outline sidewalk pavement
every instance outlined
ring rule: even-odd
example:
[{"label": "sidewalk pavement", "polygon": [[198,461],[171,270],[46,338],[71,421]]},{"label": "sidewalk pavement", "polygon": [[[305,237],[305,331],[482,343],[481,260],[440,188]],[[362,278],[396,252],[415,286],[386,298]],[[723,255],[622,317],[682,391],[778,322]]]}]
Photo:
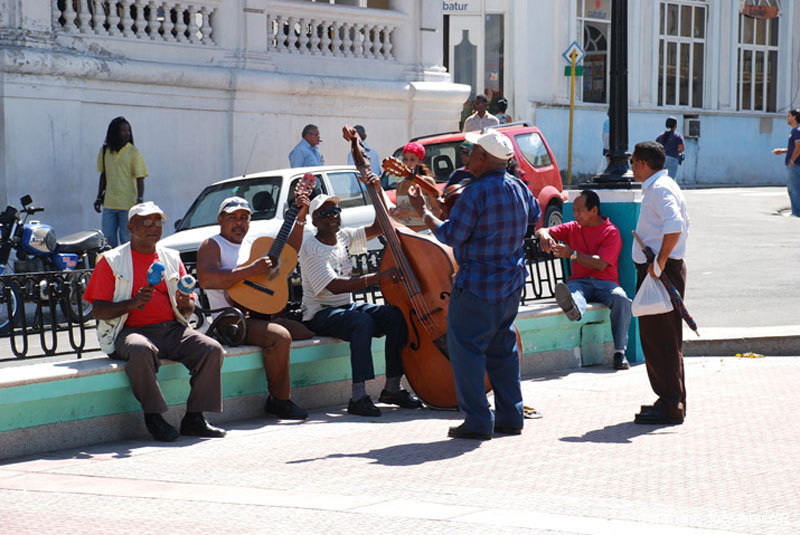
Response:
[{"label": "sidewalk pavement", "polygon": [[280,422],[266,418],[243,421],[229,428],[228,438],[207,440],[184,438],[169,444],[140,441],[115,442],[0,464],[0,530],[5,534],[123,534],[404,533],[602,533],[695,534],[738,533],[793,534],[800,532],[800,461],[797,454],[800,357],[737,358],[687,357],[688,414],[685,424],[673,427],[639,426],[631,422],[640,404],[654,401],[643,364],[618,373],[606,368],[587,368],[523,381],[525,400],[546,415],[542,420],[527,420],[523,434],[480,442],[446,438],[447,427],[461,422],[458,412],[414,411],[385,408],[383,418],[350,417],[341,406],[313,412],[307,422]]}]

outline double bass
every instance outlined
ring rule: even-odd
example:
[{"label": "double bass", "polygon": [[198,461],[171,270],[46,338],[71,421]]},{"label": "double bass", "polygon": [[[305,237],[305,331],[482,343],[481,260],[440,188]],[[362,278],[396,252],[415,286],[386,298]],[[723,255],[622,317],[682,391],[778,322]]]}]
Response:
[{"label": "double bass", "polygon": [[[381,271],[395,267],[403,275],[400,281],[382,280],[380,287],[386,302],[401,309],[408,327],[409,341],[401,353],[406,378],[420,399],[430,406],[438,408],[457,408],[457,400],[453,375],[447,346],[446,325],[450,294],[457,267],[451,248],[440,243],[433,237],[417,233],[392,220],[382,201],[380,187],[376,184],[366,188],[387,244],[380,266]],[[344,138],[351,143],[351,150],[355,164],[365,182],[370,168],[362,143],[354,129],[346,126],[342,128]],[[491,388],[486,379],[486,391]]]}]

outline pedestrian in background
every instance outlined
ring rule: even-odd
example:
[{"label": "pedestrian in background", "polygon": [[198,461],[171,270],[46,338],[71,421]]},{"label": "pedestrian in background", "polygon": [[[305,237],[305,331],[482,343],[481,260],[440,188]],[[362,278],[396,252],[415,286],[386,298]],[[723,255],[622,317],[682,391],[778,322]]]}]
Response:
[{"label": "pedestrian in background", "polygon": [[148,176],[146,165],[138,148],[134,146],[131,125],[123,116],[113,118],[108,127],[105,141],[98,155],[97,168],[100,173],[97,197],[93,204],[95,211],[102,214],[101,227],[110,247],[116,247],[131,240],[128,229],[128,211],[136,204],[144,201],[144,178]]},{"label": "pedestrian in background", "polygon": [[508,102],[506,98],[500,97],[496,103],[497,109],[499,113],[495,116],[498,120],[500,124],[505,124],[513,122],[513,118],[508,114],[506,113],[508,106]]},{"label": "pedestrian in background", "polygon": [[[642,195],[640,212],[636,231],[643,243],[653,251],[656,259],[649,265],[645,253],[637,242],[633,242],[632,255],[637,271],[637,291],[647,276],[657,278],[664,272],[684,299],[686,282],[686,267],[683,260],[686,250],[689,225],[689,220],[685,198],[676,181],[669,178],[664,167],[665,154],[662,145],[656,142],[643,142],[636,144],[631,160],[631,168],[635,180],[641,184]],[[682,316],[677,308],[665,313],[639,316],[640,337],[650,384],[658,398],[653,405],[643,405],[633,421],[638,424],[669,425],[683,424],[686,412],[686,393],[682,346]]]},{"label": "pedestrian in background", "polygon": [[[366,129],[361,125],[355,125],[354,128],[358,134],[361,140],[367,155],[370,161],[370,169],[372,173],[378,176],[382,175],[381,161],[377,151],[367,145],[365,141],[367,137]],[[349,150],[347,160],[349,165],[355,165],[352,154]]]},{"label": "pedestrian in background", "polygon": [[789,111],[787,118],[787,123],[791,127],[787,149],[777,148],[773,149],[773,154],[786,154],[785,159],[785,164],[787,172],[787,187],[791,205],[791,212],[793,216],[800,217],[800,109],[794,109]]},{"label": "pedestrian in background", "polygon": [[480,131],[484,128],[492,126],[497,126],[499,123],[498,118],[487,112],[488,103],[488,99],[485,95],[479,94],[475,96],[474,107],[475,112],[466,119],[464,123],[463,132]]},{"label": "pedestrian in background", "polygon": [[667,169],[670,177],[677,181],[678,168],[683,159],[683,153],[685,149],[683,136],[675,131],[678,123],[677,118],[671,116],[666,119],[666,130],[659,135],[655,140],[664,147],[666,158],[664,168]]},{"label": "pedestrian in background", "polygon": [[324,165],[324,158],[319,151],[318,146],[321,142],[321,137],[317,125],[309,124],[303,128],[301,135],[302,139],[292,150],[289,155],[290,165],[292,168]]}]

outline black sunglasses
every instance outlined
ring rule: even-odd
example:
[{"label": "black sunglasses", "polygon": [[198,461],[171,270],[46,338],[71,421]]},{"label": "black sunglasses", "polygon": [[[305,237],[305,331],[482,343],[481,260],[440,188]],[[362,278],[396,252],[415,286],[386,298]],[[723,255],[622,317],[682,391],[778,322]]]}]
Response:
[{"label": "black sunglasses", "polygon": [[324,218],[331,217],[340,216],[342,209],[337,206],[336,206],[322,210],[317,211],[315,214],[316,216]]}]

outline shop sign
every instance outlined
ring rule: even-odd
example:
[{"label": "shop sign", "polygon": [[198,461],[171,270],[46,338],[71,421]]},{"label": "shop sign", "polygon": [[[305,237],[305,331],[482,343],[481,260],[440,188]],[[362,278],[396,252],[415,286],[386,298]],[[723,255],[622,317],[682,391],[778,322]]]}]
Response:
[{"label": "shop sign", "polygon": [[449,1],[443,0],[443,11],[445,15],[474,14],[480,14],[482,7],[482,0],[471,0]]},{"label": "shop sign", "polygon": [[747,4],[741,7],[741,13],[746,16],[759,19],[769,19],[778,17],[778,7],[774,6],[756,5],[747,5]]}]

